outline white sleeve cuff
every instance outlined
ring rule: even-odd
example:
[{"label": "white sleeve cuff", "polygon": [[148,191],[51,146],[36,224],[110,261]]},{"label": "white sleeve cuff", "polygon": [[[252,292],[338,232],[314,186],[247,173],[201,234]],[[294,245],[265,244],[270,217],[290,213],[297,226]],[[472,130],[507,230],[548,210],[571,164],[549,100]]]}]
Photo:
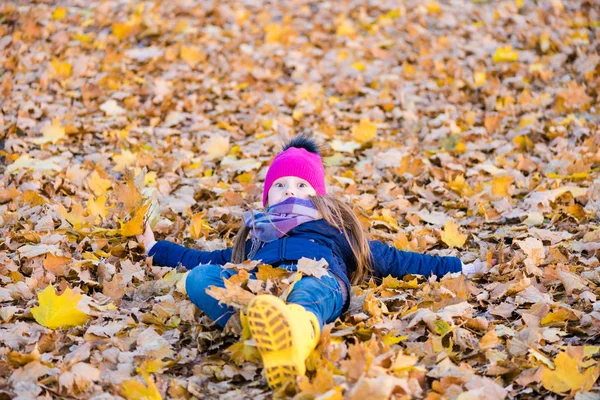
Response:
[{"label": "white sleeve cuff", "polygon": [[463,274],[464,274],[469,277],[474,275],[478,273],[479,269],[476,263],[467,264],[463,264],[461,260]]}]

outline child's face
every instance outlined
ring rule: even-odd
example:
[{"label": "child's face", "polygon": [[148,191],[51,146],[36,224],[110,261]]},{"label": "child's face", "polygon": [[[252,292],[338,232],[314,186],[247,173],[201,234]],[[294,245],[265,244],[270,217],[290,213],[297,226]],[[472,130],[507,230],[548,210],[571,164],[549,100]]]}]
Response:
[{"label": "child's face", "polygon": [[267,205],[269,206],[280,203],[290,197],[294,197],[302,199],[307,199],[311,196],[316,196],[316,192],[312,186],[305,180],[301,178],[293,176],[285,176],[287,177],[282,177],[274,181],[268,193]]}]

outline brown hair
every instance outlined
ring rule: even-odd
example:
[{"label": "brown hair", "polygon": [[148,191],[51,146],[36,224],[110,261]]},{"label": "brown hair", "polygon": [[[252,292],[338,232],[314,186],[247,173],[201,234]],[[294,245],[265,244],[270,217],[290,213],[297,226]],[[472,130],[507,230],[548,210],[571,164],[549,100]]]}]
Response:
[{"label": "brown hair", "polygon": [[[351,250],[356,261],[356,268],[350,277],[351,284],[358,284],[364,281],[372,271],[372,256],[368,241],[368,237],[352,208],[339,199],[326,195],[324,196],[315,196],[310,198],[314,205],[323,217],[325,221],[343,233],[350,246]],[[250,228],[244,224],[238,232],[234,239],[232,258],[232,263],[241,263],[246,259],[245,248],[245,243],[250,232]]]}]

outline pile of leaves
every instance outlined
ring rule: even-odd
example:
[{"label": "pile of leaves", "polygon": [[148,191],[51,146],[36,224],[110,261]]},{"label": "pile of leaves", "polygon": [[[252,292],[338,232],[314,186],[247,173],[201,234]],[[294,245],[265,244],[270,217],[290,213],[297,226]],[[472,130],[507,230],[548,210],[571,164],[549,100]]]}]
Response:
[{"label": "pile of leaves", "polygon": [[[188,398],[202,397],[271,398],[254,346],[242,323],[221,331],[189,301],[185,293],[185,270],[153,266],[134,236],[141,233],[149,208],[157,204],[156,237],[206,251],[230,247],[244,210],[259,207],[266,168],[283,141],[295,134],[311,132],[322,145],[329,192],[351,203],[372,237],[404,250],[460,257],[464,263],[485,261],[485,271],[470,281],[461,275],[437,279],[412,276],[374,280],[353,288],[351,307],[336,323],[327,325],[296,390],[278,395],[325,399],[428,398],[494,399],[569,396],[579,399],[599,398],[600,288],[600,176],[599,90],[600,78],[600,10],[594,1],[364,1],[212,2],[106,2],[34,3],[2,2],[0,12],[0,398]],[[213,295],[241,308],[258,292],[284,293],[299,275],[319,273],[315,264],[295,273],[257,265],[260,279],[250,284],[244,271],[228,284],[231,290]],[[231,266],[247,272],[248,265]]]}]

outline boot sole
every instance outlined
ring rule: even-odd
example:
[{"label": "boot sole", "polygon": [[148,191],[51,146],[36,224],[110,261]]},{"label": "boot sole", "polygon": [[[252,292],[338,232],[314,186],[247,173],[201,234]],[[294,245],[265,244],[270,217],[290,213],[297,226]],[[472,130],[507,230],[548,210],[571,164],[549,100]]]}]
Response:
[{"label": "boot sole", "polygon": [[304,373],[304,360],[296,360],[291,326],[286,318],[285,304],[277,298],[265,297],[258,297],[253,300],[248,309],[248,321],[251,333],[255,341],[263,362],[266,378],[270,387],[278,389],[291,383],[295,385],[297,376]]}]

